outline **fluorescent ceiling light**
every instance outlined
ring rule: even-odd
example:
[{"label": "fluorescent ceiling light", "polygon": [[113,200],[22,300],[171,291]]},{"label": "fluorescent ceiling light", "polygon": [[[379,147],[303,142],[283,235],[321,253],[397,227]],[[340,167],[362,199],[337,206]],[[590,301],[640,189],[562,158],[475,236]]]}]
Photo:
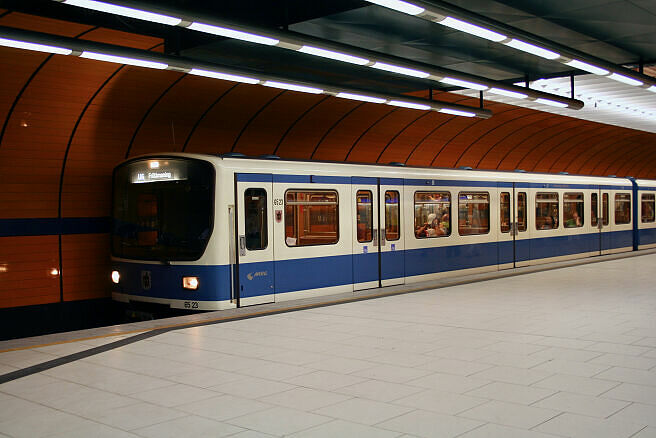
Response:
[{"label": "fluorescent ceiling light", "polygon": [[491,88],[487,91],[490,93],[501,95],[509,97],[521,99],[525,99],[528,98],[528,95],[523,93],[496,88]]},{"label": "fluorescent ceiling light", "polygon": [[64,4],[86,8],[107,13],[125,16],[142,20],[168,25],[175,26],[182,22],[182,18],[173,17],[132,8],[117,5],[91,0],[64,0]]},{"label": "fluorescent ceiling light", "polygon": [[653,85],[648,88],[647,89],[647,90],[652,92],[656,92],[656,85]]},{"label": "fluorescent ceiling light", "polygon": [[451,17],[447,17],[441,21],[437,21],[437,23],[444,25],[463,32],[483,38],[496,42],[500,42],[508,38],[507,36],[484,28],[458,19]]},{"label": "fluorescent ceiling light", "polygon": [[227,28],[197,22],[193,22],[188,28],[193,30],[236,39],[266,45],[275,45],[281,42],[277,39],[271,38]]},{"label": "fluorescent ceiling light", "polygon": [[474,113],[463,111],[445,108],[443,108],[439,110],[439,112],[454,115],[468,117],[473,117],[477,115]]},{"label": "fluorescent ceiling light", "polygon": [[333,51],[310,46],[303,46],[297,51],[304,53],[312,55],[331,59],[350,63],[360,65],[364,65],[370,62],[367,59]]},{"label": "fluorescent ceiling light", "polygon": [[489,88],[488,86],[471,82],[449,77],[445,77],[439,81],[441,82],[452,85],[460,86],[466,88],[474,89],[479,90],[486,90]]},{"label": "fluorescent ceiling light", "polygon": [[395,100],[391,100],[386,103],[390,105],[397,106],[407,108],[423,110],[430,110],[432,106],[421,104],[420,104],[409,102]]},{"label": "fluorescent ceiling light", "polygon": [[425,9],[415,5],[399,0],[366,0],[372,3],[392,9],[411,15],[417,15],[425,11]]},{"label": "fluorescent ceiling light", "polygon": [[270,87],[289,90],[302,92],[314,94],[318,94],[323,93],[322,89],[311,87],[292,84],[274,81],[265,81],[262,85]]},{"label": "fluorescent ceiling light", "polygon": [[44,52],[65,55],[69,55],[73,52],[70,49],[52,46],[39,44],[20,41],[2,38],[0,38],[0,46],[4,46],[8,47]]},{"label": "fluorescent ceiling light", "polygon": [[557,107],[564,108],[568,107],[568,105],[564,103],[548,99],[540,98],[536,98],[535,102],[551,106]]},{"label": "fluorescent ceiling light", "polygon": [[164,63],[157,62],[138,59],[117,56],[98,53],[94,52],[84,51],[79,57],[90,59],[115,63],[132,65],[137,66],[158,69],[165,69],[169,66]]},{"label": "fluorescent ceiling light", "polygon": [[375,62],[371,67],[378,69],[410,76],[422,78],[426,78],[430,76],[430,74],[426,72],[412,69],[393,65],[379,62]]},{"label": "fluorescent ceiling light", "polygon": [[608,78],[633,86],[638,86],[643,85],[643,82],[626,76],[615,73],[610,74]]},{"label": "fluorescent ceiling light", "polygon": [[337,94],[336,93],[336,97],[348,99],[368,102],[377,103],[385,103],[386,99],[362,95],[341,92]]},{"label": "fluorescent ceiling light", "polygon": [[606,75],[610,72],[608,70],[583,62],[576,60],[571,60],[565,64],[575,68],[586,71],[593,74],[600,75]]},{"label": "fluorescent ceiling light", "polygon": [[190,74],[207,77],[219,79],[250,84],[256,84],[261,81],[258,79],[236,75],[217,72],[194,68],[187,72]]},{"label": "fluorescent ceiling light", "polygon": [[504,44],[519,50],[521,50],[531,54],[552,60],[559,58],[561,54],[540,47],[517,39],[513,39]]}]

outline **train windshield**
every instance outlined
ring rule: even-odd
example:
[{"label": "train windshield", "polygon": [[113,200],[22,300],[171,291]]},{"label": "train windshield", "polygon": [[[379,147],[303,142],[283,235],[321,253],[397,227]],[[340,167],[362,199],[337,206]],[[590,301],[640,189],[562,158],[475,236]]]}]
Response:
[{"label": "train windshield", "polygon": [[174,158],[176,159],[152,159],[136,161],[124,164],[116,169],[114,176],[112,239],[112,254],[116,257],[143,260],[173,261],[196,260],[201,257],[207,245],[213,226],[213,216],[214,172],[212,166],[206,162],[195,160]]}]

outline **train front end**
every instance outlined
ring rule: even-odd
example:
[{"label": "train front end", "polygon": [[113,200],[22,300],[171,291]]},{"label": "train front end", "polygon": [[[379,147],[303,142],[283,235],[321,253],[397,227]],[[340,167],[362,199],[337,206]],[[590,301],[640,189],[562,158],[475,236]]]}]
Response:
[{"label": "train front end", "polygon": [[111,275],[113,299],[124,302],[141,302],[163,304],[175,308],[194,310],[215,310],[230,307],[230,270],[228,264],[221,264],[214,244],[216,173],[213,164],[205,160],[173,156],[141,158],[129,161],[118,166],[113,173],[113,195],[111,240],[112,262]]}]

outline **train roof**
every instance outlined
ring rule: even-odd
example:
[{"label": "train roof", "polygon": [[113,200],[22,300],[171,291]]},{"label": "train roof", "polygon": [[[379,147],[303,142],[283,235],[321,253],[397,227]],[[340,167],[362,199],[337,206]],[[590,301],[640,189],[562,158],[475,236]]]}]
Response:
[{"label": "train roof", "polygon": [[[253,173],[279,173],[303,175],[380,177],[390,178],[467,179],[481,181],[576,184],[591,184],[625,186],[631,186],[631,179],[627,177],[618,177],[612,176],[606,177],[583,175],[574,175],[559,173],[542,173],[519,171],[486,170],[465,168],[454,169],[450,168],[409,166],[394,164],[347,163],[341,162],[282,159],[273,156],[260,158],[241,156],[227,156],[204,154],[182,153],[162,153],[142,155],[129,160],[166,156],[171,157],[176,156],[194,158],[210,161],[222,167]],[[637,180],[639,185],[656,187],[656,180]]]}]

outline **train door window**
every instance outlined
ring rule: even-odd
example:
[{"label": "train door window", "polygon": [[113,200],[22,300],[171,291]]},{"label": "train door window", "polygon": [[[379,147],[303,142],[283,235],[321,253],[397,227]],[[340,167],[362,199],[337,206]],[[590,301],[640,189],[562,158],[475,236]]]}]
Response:
[{"label": "train door window", "polygon": [[451,213],[451,196],[449,192],[415,192],[414,199],[414,206],[415,238],[448,237],[451,233],[450,211]]},{"label": "train door window", "polygon": [[510,209],[510,192],[501,192],[500,195],[500,230],[502,233],[506,233],[510,231],[510,224],[511,220]]},{"label": "train door window", "polygon": [[461,236],[487,234],[490,229],[490,212],[489,193],[460,192],[459,195],[458,209],[459,213],[458,218],[458,231]]},{"label": "train door window", "polygon": [[565,193],[563,199],[563,212],[564,228],[571,228],[582,227],[584,223],[584,197],[583,193]]},{"label": "train door window", "polygon": [[642,223],[652,223],[656,221],[655,213],[656,201],[656,194],[642,194],[641,201],[641,219]]},{"label": "train door window", "polygon": [[630,223],[631,219],[631,194],[626,194],[616,193],[615,196],[615,224],[626,224]]},{"label": "train door window", "polygon": [[244,194],[245,228],[246,248],[249,250],[262,250],[267,248],[268,244],[267,201],[267,194],[265,190],[260,188],[252,188],[246,190]]},{"label": "train door window", "polygon": [[359,190],[356,194],[357,229],[357,241],[361,243],[371,242],[373,238],[372,228],[373,230],[373,206],[372,202],[373,196],[371,191],[365,190]]},{"label": "train door window", "polygon": [[559,194],[554,192],[552,193],[536,193],[536,230],[549,230],[558,228],[559,208]]},{"label": "train door window", "polygon": [[598,224],[598,194],[596,193],[592,193],[591,200],[591,226],[596,227]]},{"label": "train door window", "polygon": [[527,196],[526,192],[519,192],[517,199],[517,230],[521,232],[527,231]]},{"label": "train door window", "polygon": [[339,239],[338,231],[339,227],[338,216],[338,195],[336,191],[308,191],[288,190],[285,194],[285,242],[289,247],[331,244],[337,243]]},{"label": "train door window", "polygon": [[399,191],[385,191],[385,236],[388,241],[400,240],[400,220],[399,197]]},{"label": "train door window", "polygon": [[605,226],[609,225],[609,197],[608,193],[603,193],[602,196],[602,224]]}]

